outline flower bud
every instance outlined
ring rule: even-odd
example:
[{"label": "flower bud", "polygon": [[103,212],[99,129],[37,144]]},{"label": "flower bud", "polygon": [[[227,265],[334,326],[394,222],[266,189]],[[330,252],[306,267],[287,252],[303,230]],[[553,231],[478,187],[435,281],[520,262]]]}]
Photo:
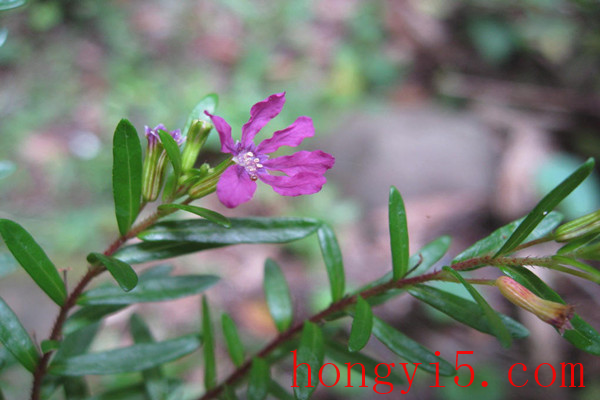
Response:
[{"label": "flower bud", "polygon": [[600,233],[600,210],[591,213],[564,224],[557,228],[554,237],[557,242],[564,242],[585,236]]},{"label": "flower bud", "polygon": [[[145,128],[145,134],[148,141],[148,145],[143,165],[142,180],[142,194],[144,201],[155,201],[162,188],[164,175],[166,167],[167,154],[161,142],[158,132],[160,130],[167,131],[163,124],[159,124],[154,129],[150,129],[147,125]],[[181,135],[179,130],[168,132],[179,145],[185,140]]]},{"label": "flower bud", "polygon": [[213,127],[212,123],[196,119],[192,123],[188,131],[185,146],[182,153],[182,167],[183,171],[187,171],[193,168],[199,153],[202,147],[206,141],[210,132]]},{"label": "flower bud", "polygon": [[565,329],[573,329],[570,321],[574,314],[574,306],[563,304],[543,299],[539,297],[523,286],[508,276],[501,276],[496,281],[496,285],[502,294],[510,301],[514,304],[534,314],[543,321],[557,328],[560,334],[563,334]]}]

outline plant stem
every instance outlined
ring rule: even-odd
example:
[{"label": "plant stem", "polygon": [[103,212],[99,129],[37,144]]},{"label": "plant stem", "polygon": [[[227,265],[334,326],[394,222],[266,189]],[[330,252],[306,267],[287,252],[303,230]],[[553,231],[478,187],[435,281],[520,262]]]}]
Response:
[{"label": "plant stem", "polygon": [[[348,307],[355,304],[359,295],[365,299],[382,294],[392,289],[397,289],[434,280],[447,280],[444,271],[440,270],[414,277],[397,280],[392,280],[365,290],[359,293],[341,299],[333,303],[326,309],[291,327],[277,336],[253,357],[263,358],[267,356],[285,342],[289,340],[301,331],[306,321],[317,323],[321,322],[331,315],[341,312]],[[520,258],[504,257],[494,258],[490,256],[483,256],[456,263],[450,267],[457,271],[467,270],[482,265],[539,265],[538,263],[545,263],[546,258]],[[216,397],[228,386],[234,385],[249,372],[253,356],[235,370],[221,383],[204,394],[199,400],[208,400]],[[476,284],[492,285],[494,281],[483,279],[475,279],[470,282]]]},{"label": "plant stem", "polygon": [[[91,280],[105,271],[105,267],[101,266],[89,266],[87,272],[81,279],[68,296],[64,303],[61,307],[53,325],[49,339],[56,341],[60,340],[62,335],[62,328],[65,322],[69,312],[76,304],[78,298]],[[142,231],[154,224],[159,219],[177,210],[163,210],[161,211],[156,211],[145,219],[130,229],[127,234],[116,239],[107,247],[103,254],[107,256],[111,256],[125,243],[130,239],[136,236]],[[47,372],[48,366],[52,354],[52,350],[42,355],[33,375],[33,381],[30,400],[40,400],[42,382]],[[184,203],[189,203],[192,199],[187,199]]]}]

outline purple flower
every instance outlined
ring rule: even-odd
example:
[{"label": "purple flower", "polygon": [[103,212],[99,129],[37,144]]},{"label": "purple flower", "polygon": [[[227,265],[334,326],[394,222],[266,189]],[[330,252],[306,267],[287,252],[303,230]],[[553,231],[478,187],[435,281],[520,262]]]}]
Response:
[{"label": "purple flower", "polygon": [[[323,174],[334,165],[334,157],[322,151],[300,151],[291,155],[269,158],[268,154],[276,151],[282,146],[298,146],[305,138],[314,136],[314,129],[312,121],[309,117],[301,116],[290,126],[282,130],[274,132],[273,136],[257,145],[253,142],[254,137],[268,122],[279,114],[285,102],[285,93],[277,93],[251,107],[249,122],[243,125],[241,141],[233,142],[230,125],[222,118],[204,111],[211,119],[220,137],[222,152],[232,154],[232,159],[235,164],[230,166],[224,171],[217,184],[217,194],[220,200],[225,206],[232,208],[250,200],[256,189],[256,180],[260,180],[272,186],[275,192],[287,196],[294,196],[317,193],[327,181]],[[267,171],[279,171],[286,175],[272,175]]]},{"label": "purple flower", "polygon": [[181,135],[181,131],[179,129],[169,132],[163,124],[159,124],[153,129],[152,129],[145,125],[145,135],[148,141],[150,147],[154,146],[158,142],[160,142],[160,137],[158,133],[159,130],[165,131],[171,135],[178,145],[180,145],[184,142],[185,138]]}]

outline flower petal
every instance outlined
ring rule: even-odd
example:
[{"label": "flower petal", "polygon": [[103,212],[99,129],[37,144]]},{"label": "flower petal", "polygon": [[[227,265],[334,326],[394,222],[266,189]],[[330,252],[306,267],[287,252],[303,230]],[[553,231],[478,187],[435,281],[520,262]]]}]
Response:
[{"label": "flower petal", "polygon": [[218,116],[210,114],[209,112],[205,111],[205,114],[210,117],[219,135],[221,144],[221,152],[233,154],[235,150],[234,149],[234,143],[232,137],[231,130],[231,126],[222,118]]},{"label": "flower petal", "polygon": [[247,172],[241,167],[237,165],[232,165],[225,170],[217,184],[217,194],[220,201],[228,208],[233,208],[250,200],[253,196],[256,189],[256,182],[251,180]]},{"label": "flower petal", "polygon": [[335,160],[333,156],[320,150],[315,151],[300,151],[290,155],[277,157],[263,162],[264,167],[273,170],[281,171],[290,176],[294,176],[300,173],[323,174],[329,169],[333,167]]},{"label": "flower petal", "polygon": [[311,118],[305,116],[301,116],[293,123],[285,129],[274,132],[273,137],[263,141],[258,145],[257,150],[262,153],[271,153],[277,151],[280,147],[285,145],[293,147],[297,146],[306,138],[314,136],[315,133],[313,123]]},{"label": "flower petal", "polygon": [[272,119],[279,114],[285,102],[285,92],[274,94],[266,99],[254,105],[251,109],[250,114],[250,118],[247,123],[242,126],[242,137],[241,142],[245,147],[251,144],[256,134]]},{"label": "flower petal", "polygon": [[326,178],[321,174],[305,173],[303,172],[293,176],[277,176],[266,173],[259,174],[259,179],[272,186],[274,191],[280,195],[289,196],[296,196],[309,194],[313,194],[321,190],[322,186],[326,183]]}]

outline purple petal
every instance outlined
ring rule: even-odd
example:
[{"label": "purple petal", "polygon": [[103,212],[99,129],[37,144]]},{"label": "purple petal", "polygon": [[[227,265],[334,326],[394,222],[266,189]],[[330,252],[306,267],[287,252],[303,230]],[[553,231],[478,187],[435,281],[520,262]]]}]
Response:
[{"label": "purple petal", "polygon": [[296,196],[309,194],[313,194],[321,190],[322,186],[326,183],[326,178],[321,174],[303,173],[305,172],[292,176],[278,176],[267,174],[268,173],[259,174],[259,179],[272,186],[274,191],[280,195],[289,196]]},{"label": "purple petal", "polygon": [[251,180],[247,172],[241,167],[237,165],[232,165],[225,170],[217,184],[217,194],[220,201],[228,208],[233,208],[250,200],[253,196],[256,189],[256,182]]},{"label": "purple petal", "polygon": [[333,156],[320,150],[315,151],[300,151],[290,155],[278,157],[264,161],[263,164],[266,168],[273,170],[281,171],[290,176],[294,176],[300,173],[323,174],[329,169],[333,167],[335,160]]},{"label": "purple petal", "polygon": [[301,117],[297,118],[295,122],[286,128],[275,132],[272,137],[261,142],[258,146],[258,151],[262,153],[271,153],[277,151],[280,147],[285,145],[293,147],[297,146],[306,138],[314,136],[314,126],[311,118],[302,115]]},{"label": "purple petal", "polygon": [[209,113],[205,110],[205,114],[210,117],[219,135],[221,144],[221,152],[233,154],[234,152],[234,143],[232,137],[231,130],[231,126],[222,118],[218,116]]},{"label": "purple petal", "polygon": [[244,147],[246,147],[252,143],[255,136],[269,121],[279,114],[285,102],[285,92],[274,94],[270,96],[266,99],[254,105],[251,109],[250,114],[250,118],[247,123],[242,126],[242,137],[241,141]]}]

